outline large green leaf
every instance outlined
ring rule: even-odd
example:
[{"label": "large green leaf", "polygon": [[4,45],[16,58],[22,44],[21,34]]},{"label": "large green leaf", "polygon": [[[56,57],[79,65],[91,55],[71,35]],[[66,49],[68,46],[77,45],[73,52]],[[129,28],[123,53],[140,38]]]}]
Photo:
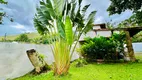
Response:
[{"label": "large green leaf", "polygon": [[55,11],[58,16],[61,15],[64,8],[65,2],[69,0],[53,0],[54,8]]},{"label": "large green leaf", "polygon": [[53,6],[52,2],[50,0],[46,0],[46,2],[42,1],[40,1],[40,8],[45,11],[49,13],[50,13],[51,16],[55,18],[56,16]]},{"label": "large green leaf", "polygon": [[86,33],[91,29],[93,29],[93,25],[94,19],[96,12],[97,11],[92,11],[89,15],[87,19],[87,21],[85,25],[84,32],[85,33]]},{"label": "large green leaf", "polygon": [[71,5],[71,9],[70,16],[72,21],[73,21],[75,17],[75,13],[76,5],[77,4],[75,0],[72,0]]},{"label": "large green leaf", "polygon": [[44,24],[48,25],[50,23],[47,21],[51,20],[51,17],[49,13],[45,11],[42,11],[45,9],[41,8],[37,8],[37,13],[39,14],[37,14],[39,18],[38,17],[39,21],[40,21]]},{"label": "large green leaf", "polygon": [[60,37],[65,39],[65,31],[64,26],[65,26],[61,20],[62,19],[57,19],[57,22],[56,22],[59,35],[60,35]]},{"label": "large green leaf", "polygon": [[90,4],[86,5],[85,5],[82,10],[82,15],[85,16],[86,11],[90,5]]},{"label": "large green leaf", "polygon": [[67,16],[65,22],[65,31],[67,43],[70,45],[73,43],[73,34],[72,27],[72,23],[69,17],[70,16]]},{"label": "large green leaf", "polygon": [[39,34],[43,35],[48,33],[49,31],[39,20],[37,16],[34,18],[34,25],[37,30],[39,33]]},{"label": "large green leaf", "polygon": [[79,6],[81,6],[82,0],[78,0],[79,4]]}]

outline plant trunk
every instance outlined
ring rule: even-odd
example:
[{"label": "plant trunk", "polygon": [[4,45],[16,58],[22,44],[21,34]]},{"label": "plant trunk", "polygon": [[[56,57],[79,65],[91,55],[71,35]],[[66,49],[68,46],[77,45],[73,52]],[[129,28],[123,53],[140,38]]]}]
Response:
[{"label": "plant trunk", "polygon": [[128,50],[128,54],[130,58],[130,61],[135,61],[136,59],[134,54],[133,45],[132,47],[132,42],[129,31],[125,31],[126,35],[126,42]]},{"label": "plant trunk", "polygon": [[50,69],[46,62],[45,62],[43,58],[41,58],[41,56],[35,51],[37,50],[32,49],[31,50],[27,50],[27,54],[30,61],[34,67],[36,73],[40,73],[44,71],[46,71]]}]

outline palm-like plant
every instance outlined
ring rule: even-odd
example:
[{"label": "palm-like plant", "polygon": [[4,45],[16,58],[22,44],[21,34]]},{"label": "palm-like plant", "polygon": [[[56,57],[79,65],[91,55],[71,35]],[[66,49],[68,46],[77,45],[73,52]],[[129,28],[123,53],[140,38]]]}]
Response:
[{"label": "palm-like plant", "polygon": [[[87,32],[91,29],[93,25],[92,25],[94,21],[94,17],[96,13],[96,11],[92,11],[89,15],[87,19],[85,17],[85,13],[88,8],[91,5],[85,5],[81,10],[81,4],[82,0],[47,0],[45,1],[40,1],[40,5],[37,9],[37,14],[35,15],[34,22],[35,27],[38,31],[40,34],[44,35],[48,34],[49,35],[57,34],[57,36],[51,36],[50,43],[51,41],[52,45],[51,47],[53,52],[55,62],[54,65],[54,72],[56,75],[60,75],[65,74],[67,73],[70,65],[70,61],[71,59],[77,43],[79,39],[82,34]],[[76,42],[74,46],[72,45],[75,40],[76,40]],[[74,34],[73,31],[73,26],[75,29]],[[74,38],[77,36],[77,39]],[[56,42],[53,42],[54,41]]]}]

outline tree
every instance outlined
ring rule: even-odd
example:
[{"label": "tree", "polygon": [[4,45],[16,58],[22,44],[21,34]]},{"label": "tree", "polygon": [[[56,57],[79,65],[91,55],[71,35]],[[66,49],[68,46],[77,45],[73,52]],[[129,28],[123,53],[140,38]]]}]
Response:
[{"label": "tree", "polygon": [[142,12],[142,0],[110,0],[111,2],[111,4],[107,10],[108,11],[110,15],[116,14],[116,13],[120,14],[125,11],[128,10],[132,10],[134,14],[132,14],[134,15],[129,18],[134,20],[133,21],[140,25],[142,25],[139,23],[142,23],[142,14],[141,16]]},{"label": "tree", "polygon": [[[53,53],[55,62],[54,65],[54,74],[56,75],[60,75],[67,74],[68,71],[70,66],[70,61],[72,57],[74,51],[81,34],[85,33],[91,29],[93,29],[94,15],[95,17],[96,11],[92,11],[86,19],[85,17],[85,13],[88,8],[91,5],[85,5],[81,10],[81,6],[82,0],[47,0],[45,1],[40,1],[40,5],[37,9],[37,14],[35,15],[34,22],[35,27],[40,34],[43,35],[47,35],[57,34],[57,36],[52,36],[50,37],[49,42],[53,44],[51,46]],[[73,44],[76,39],[75,45],[73,45]],[[73,28],[75,28],[75,30],[73,33]],[[74,38],[77,36],[77,39]]]}]

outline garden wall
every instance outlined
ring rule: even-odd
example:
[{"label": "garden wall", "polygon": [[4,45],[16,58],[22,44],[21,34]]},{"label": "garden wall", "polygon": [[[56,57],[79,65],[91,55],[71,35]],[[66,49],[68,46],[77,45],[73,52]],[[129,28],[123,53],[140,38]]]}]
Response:
[{"label": "garden wall", "polygon": [[142,52],[142,43],[133,43],[134,52]]},{"label": "garden wall", "polygon": [[[38,52],[46,55],[47,57],[46,59],[47,63],[51,64],[54,60],[53,61],[53,57],[51,49],[49,45],[43,45],[29,44],[13,43],[6,43],[0,42],[0,80],[5,80],[7,78],[13,78],[21,76],[27,73],[32,70],[33,70],[33,67],[30,62],[27,56],[26,51],[26,50],[33,49],[37,50]],[[78,57],[77,53],[73,55],[73,59],[79,58]]]}]

